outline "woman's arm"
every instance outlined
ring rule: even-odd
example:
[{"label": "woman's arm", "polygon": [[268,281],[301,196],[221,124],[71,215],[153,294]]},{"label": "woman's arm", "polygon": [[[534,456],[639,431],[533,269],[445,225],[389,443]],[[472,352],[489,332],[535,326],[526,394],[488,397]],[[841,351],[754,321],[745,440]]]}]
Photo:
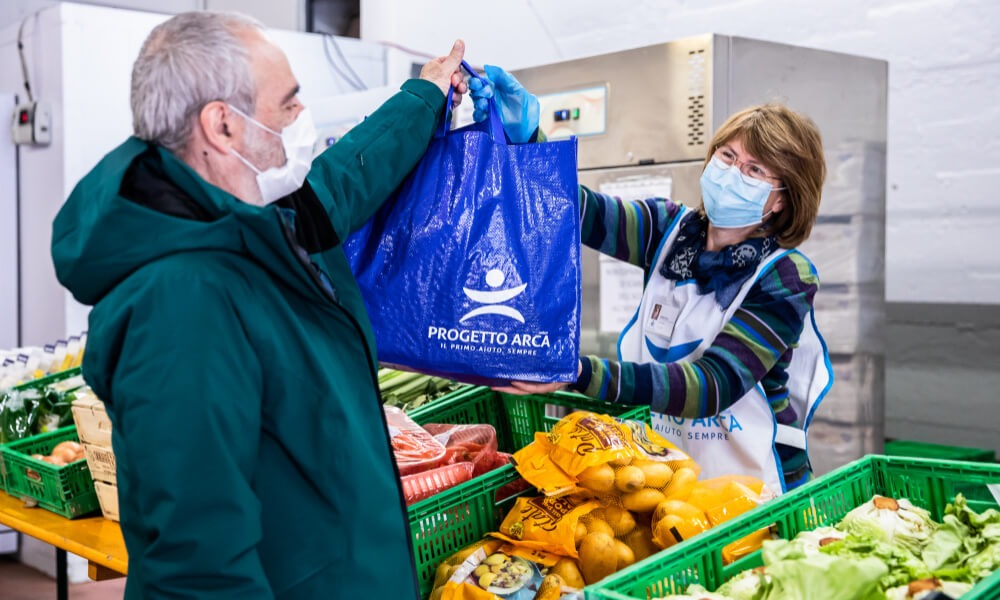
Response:
[{"label": "woman's arm", "polygon": [[573,388],[591,397],[628,404],[648,404],[655,411],[678,417],[699,418],[715,415],[725,410],[765,377],[789,349],[796,346],[819,284],[815,268],[801,253],[791,252],[774,263],[755,284],[741,306],[702,356],[693,362],[655,363],[616,362],[592,356],[581,358],[581,375]]},{"label": "woman's arm", "polygon": [[647,270],[652,263],[661,241],[681,214],[681,206],[663,198],[654,198],[638,201],[626,201],[594,191],[580,185],[581,216],[581,239],[584,244],[596,250]]}]

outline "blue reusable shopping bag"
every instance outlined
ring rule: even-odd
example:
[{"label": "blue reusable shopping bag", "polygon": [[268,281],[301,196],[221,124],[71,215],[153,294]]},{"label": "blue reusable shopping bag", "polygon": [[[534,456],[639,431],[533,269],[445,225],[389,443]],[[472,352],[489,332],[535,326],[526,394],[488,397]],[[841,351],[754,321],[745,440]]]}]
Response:
[{"label": "blue reusable shopping bag", "polygon": [[371,317],[380,363],[475,383],[504,383],[509,381],[570,382],[577,380],[581,300],[580,223],[575,139],[514,145],[506,141],[497,107],[492,99],[488,120],[448,132],[447,117],[421,160],[399,190],[363,227],[353,234],[344,245]]}]

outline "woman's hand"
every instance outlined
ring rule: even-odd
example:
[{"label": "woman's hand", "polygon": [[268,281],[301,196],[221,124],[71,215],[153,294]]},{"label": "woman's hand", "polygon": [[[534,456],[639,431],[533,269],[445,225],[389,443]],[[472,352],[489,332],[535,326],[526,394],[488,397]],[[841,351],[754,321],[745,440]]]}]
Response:
[{"label": "woman's hand", "polygon": [[510,386],[502,387],[492,387],[496,391],[516,395],[540,395],[562,390],[568,387],[568,383],[536,383],[512,381]]},{"label": "woman's hand", "polygon": [[495,96],[498,103],[505,132],[513,143],[527,143],[539,126],[540,108],[538,98],[529,92],[511,75],[498,66],[484,65],[485,75],[482,79],[472,77],[469,82],[470,96],[474,103],[474,121],[484,121],[488,116],[488,100]]},{"label": "woman's hand", "polygon": [[[516,395],[539,395],[546,394],[562,390],[567,388],[570,384],[561,382],[551,383],[537,383],[512,381],[510,386],[498,387],[492,387],[496,391]],[[582,363],[578,360],[578,379],[582,372]]]}]

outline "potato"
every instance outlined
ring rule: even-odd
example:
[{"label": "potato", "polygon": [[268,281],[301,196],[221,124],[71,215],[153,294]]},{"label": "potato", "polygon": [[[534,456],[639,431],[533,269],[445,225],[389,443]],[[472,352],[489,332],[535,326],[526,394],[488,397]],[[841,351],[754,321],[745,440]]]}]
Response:
[{"label": "potato", "polygon": [[647,487],[661,490],[668,485],[674,475],[673,471],[667,464],[653,461],[645,461],[636,465],[643,471],[645,478],[645,486]]},{"label": "potato", "polygon": [[611,492],[614,488],[615,482],[615,471],[609,464],[604,464],[588,468],[581,472],[577,477],[580,486],[594,492],[603,494]]},{"label": "potato", "polygon": [[550,573],[558,574],[567,586],[577,589],[582,589],[586,586],[579,567],[577,563],[574,559],[563,557],[550,569]]},{"label": "potato", "polygon": [[610,526],[614,533],[615,537],[623,537],[636,528],[636,521],[634,517],[628,510],[615,506],[610,506],[605,509],[605,519]]},{"label": "potato", "polygon": [[574,542],[576,547],[578,547],[584,537],[587,535],[588,531],[587,527],[582,521],[578,522],[575,531],[575,537]]},{"label": "potato", "polygon": [[624,542],[620,540],[615,540],[614,544],[618,559],[617,560],[617,571],[635,563],[635,555],[631,548]]},{"label": "potato", "polygon": [[673,514],[686,518],[696,517],[700,513],[701,518],[704,518],[704,513],[689,503],[681,500],[673,499],[668,499],[657,505],[653,513],[652,521],[654,528],[657,522],[668,515]]},{"label": "potato", "polygon": [[597,518],[590,518],[587,523],[587,528],[588,534],[596,532],[602,533],[611,537],[615,537],[615,531],[607,521]]},{"label": "potato", "polygon": [[684,467],[675,471],[670,482],[662,492],[668,499],[673,499],[686,500],[697,482],[697,473],[692,469]]},{"label": "potato", "polygon": [[619,467],[617,468],[628,466],[633,462],[633,456],[624,456],[610,461],[609,460],[609,464],[613,467]]},{"label": "potato", "polygon": [[635,492],[645,487],[645,476],[640,468],[633,466],[627,466],[618,470],[615,476],[615,486],[621,493],[630,493]]},{"label": "potato", "polygon": [[637,527],[633,532],[626,536],[625,542],[633,552],[636,561],[640,561],[661,550],[653,541],[652,530],[648,527]]},{"label": "potato", "polygon": [[665,500],[664,494],[656,490],[649,488],[644,488],[630,494],[626,494],[622,496],[622,502],[626,509],[634,512],[643,513],[653,512],[657,505]]},{"label": "potato", "polygon": [[680,537],[679,532],[676,536],[674,531],[677,531],[676,527],[684,521],[678,515],[668,515],[656,522],[653,533],[653,542],[661,548],[668,548],[682,541],[677,537]]},{"label": "potato", "polygon": [[595,532],[587,535],[582,542],[579,550],[580,562],[580,570],[587,585],[593,584],[613,573],[617,570],[618,555],[614,538],[603,533]]},{"label": "potato", "polygon": [[653,531],[654,535],[654,542],[665,548],[690,538],[708,529],[710,524],[702,511],[686,503],[678,501],[668,501],[663,504],[674,503],[678,505],[672,509],[676,511],[668,514],[658,521],[654,521]]},{"label": "potato", "polygon": [[561,595],[561,591],[563,583],[562,578],[558,575],[550,572],[543,580],[539,586],[533,600],[558,600]]}]

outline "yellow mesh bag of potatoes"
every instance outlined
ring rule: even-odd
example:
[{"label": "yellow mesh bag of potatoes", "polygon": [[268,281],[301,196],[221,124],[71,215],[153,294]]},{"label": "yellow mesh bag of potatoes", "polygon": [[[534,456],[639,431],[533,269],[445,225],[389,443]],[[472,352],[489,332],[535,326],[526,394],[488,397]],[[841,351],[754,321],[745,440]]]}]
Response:
[{"label": "yellow mesh bag of potatoes", "polygon": [[[633,512],[651,513],[657,504],[667,499],[672,488],[686,488],[697,478],[698,466],[688,455],[654,432],[647,424],[637,421],[628,421],[580,410],[564,417],[546,434],[536,434],[535,441],[513,455],[518,470],[525,479],[546,495],[588,494],[599,499],[604,504],[616,504]],[[671,485],[679,473],[679,480]]]}]

